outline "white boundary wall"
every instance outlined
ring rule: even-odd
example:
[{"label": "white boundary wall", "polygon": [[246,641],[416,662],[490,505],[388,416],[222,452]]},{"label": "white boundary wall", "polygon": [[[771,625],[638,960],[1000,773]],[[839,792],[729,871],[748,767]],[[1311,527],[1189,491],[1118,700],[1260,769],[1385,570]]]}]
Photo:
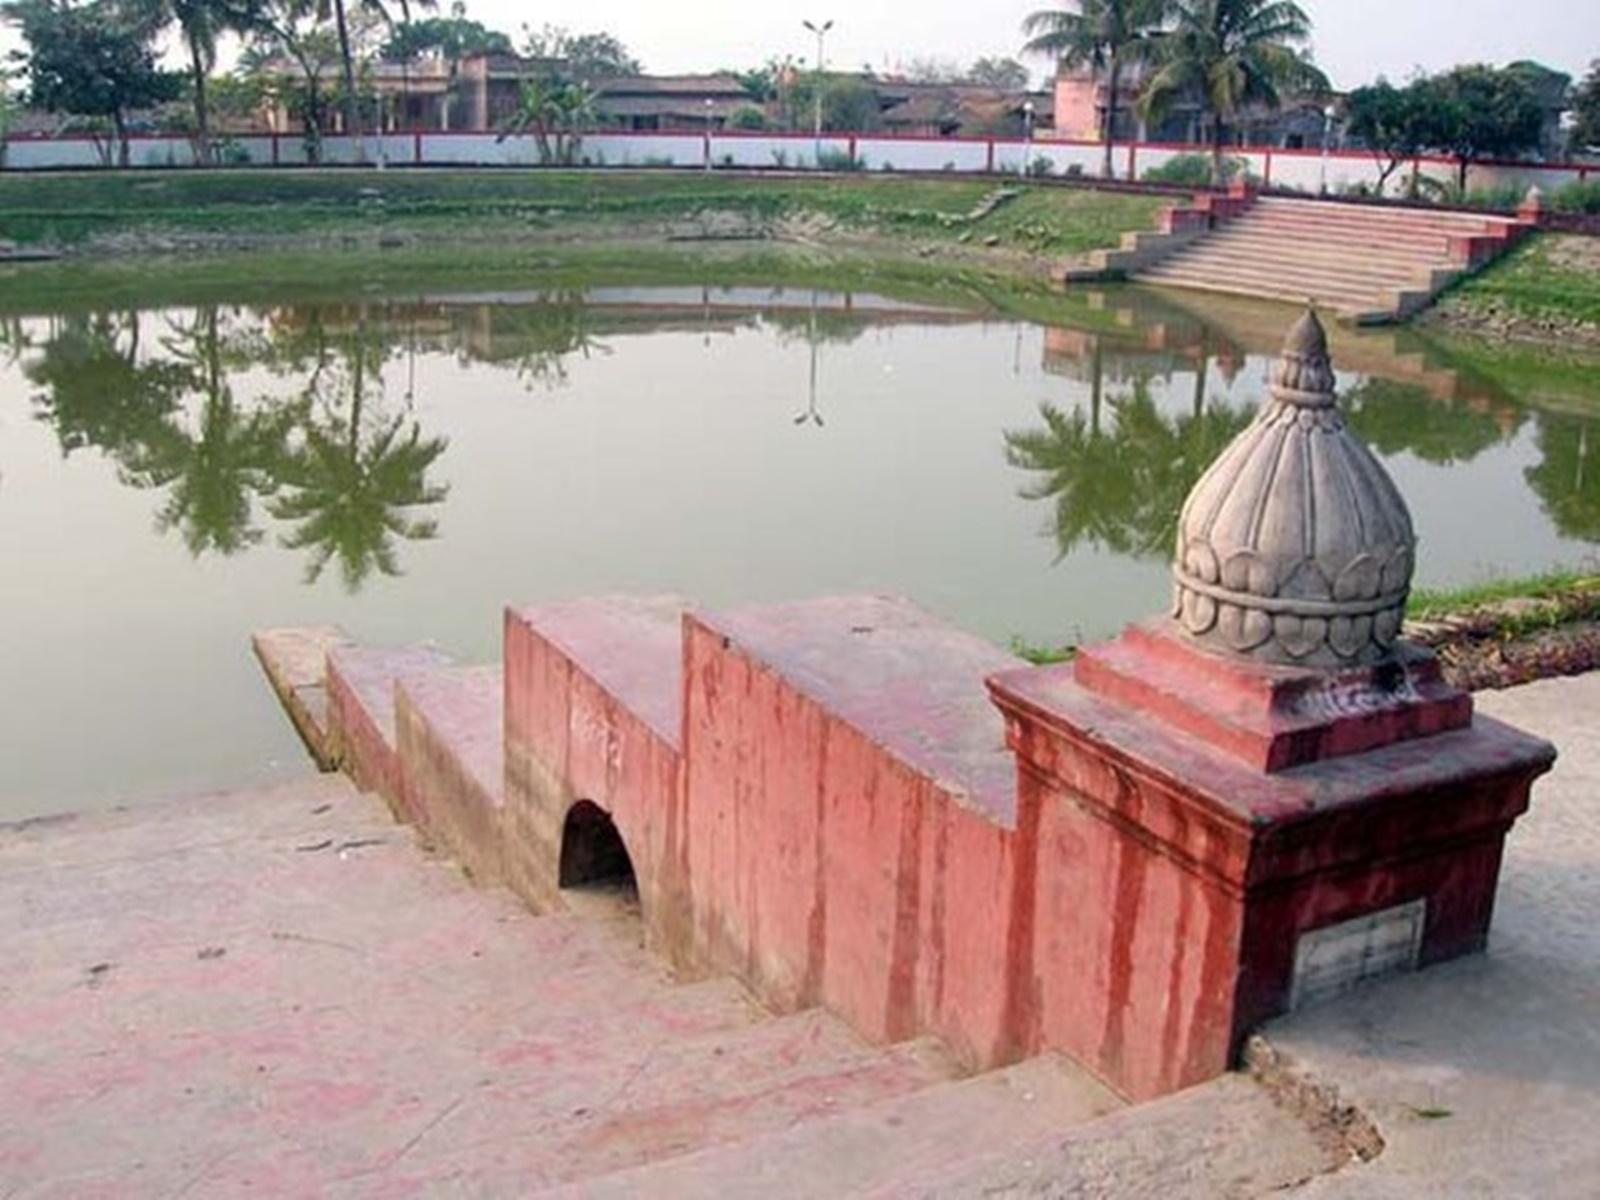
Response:
[{"label": "white boundary wall", "polygon": [[[582,136],[577,156],[584,166],[661,166],[763,168],[812,169],[854,159],[867,171],[1018,173],[1042,159],[1054,175],[1100,175],[1105,147],[1089,142],[824,134],[820,139],[804,134],[595,132]],[[337,136],[324,139],[322,161],[333,166],[383,160],[391,164],[449,166],[536,166],[539,161],[536,141],[527,136],[502,139],[492,132],[417,132],[355,138]],[[1352,151],[1332,152],[1230,147],[1227,156],[1245,161],[1250,174],[1273,185],[1313,193],[1376,186],[1380,168],[1372,154]],[[8,139],[4,164],[5,170],[80,169],[113,165],[116,154],[107,141],[77,137]],[[1473,165],[1468,186],[1475,188],[1538,185],[1547,192],[1575,180],[1600,177],[1600,165],[1496,162]],[[300,134],[260,134],[226,139],[227,162],[242,165],[304,165],[308,159]],[[1207,154],[1206,147],[1120,143],[1112,151],[1117,179],[1142,179],[1147,172],[1182,155]],[[193,165],[193,147],[185,136],[135,136],[130,143],[130,165],[142,168]],[[1402,195],[1414,170],[1442,182],[1455,180],[1458,166],[1452,160],[1426,157],[1405,162],[1389,179],[1390,194]]]}]

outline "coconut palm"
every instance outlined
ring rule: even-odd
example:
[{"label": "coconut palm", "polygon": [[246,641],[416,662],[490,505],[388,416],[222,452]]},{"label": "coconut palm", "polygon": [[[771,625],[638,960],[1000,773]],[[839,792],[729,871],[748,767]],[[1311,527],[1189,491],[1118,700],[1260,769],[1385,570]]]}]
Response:
[{"label": "coconut palm", "polygon": [[216,65],[219,39],[226,33],[244,33],[257,27],[260,4],[255,0],[146,0],[151,11],[162,24],[176,24],[187,54],[192,85],[195,122],[195,144],[198,161],[209,161],[211,150],[207,85],[208,76]]},{"label": "coconut palm", "polygon": [[1278,107],[1285,92],[1328,90],[1328,80],[1299,49],[1309,41],[1310,19],[1294,0],[1173,0],[1170,12],[1172,27],[1159,38],[1155,56],[1157,66],[1138,101],[1145,118],[1158,121],[1178,100],[1194,99],[1210,122],[1214,182],[1223,179],[1222,155],[1228,127],[1248,104]]},{"label": "coconut palm", "polygon": [[[344,362],[339,370],[326,363],[318,366],[305,397],[303,443],[288,458],[283,478],[288,490],[268,503],[273,517],[299,524],[280,540],[289,549],[309,549],[312,557],[304,575],[308,583],[316,581],[329,563],[337,558],[346,590],[356,592],[375,569],[387,576],[401,572],[393,539],[428,540],[437,535],[437,521],[412,516],[411,509],[439,504],[449,488],[429,481],[427,473],[449,444],[444,437],[423,437],[418,424],[403,411],[391,417],[367,410],[374,353],[381,360],[383,349],[362,315],[336,352]],[[314,325],[320,340],[323,330],[319,321]],[[319,358],[328,357],[325,340]]]},{"label": "coconut palm", "polygon": [[1047,56],[1070,68],[1091,69],[1093,79],[1106,78],[1107,98],[1101,117],[1104,151],[1103,176],[1113,177],[1113,146],[1121,80],[1124,67],[1147,59],[1166,16],[1170,0],[1077,0],[1077,10],[1055,9],[1035,11],[1023,21],[1023,32],[1030,39],[1023,47],[1025,53]]}]

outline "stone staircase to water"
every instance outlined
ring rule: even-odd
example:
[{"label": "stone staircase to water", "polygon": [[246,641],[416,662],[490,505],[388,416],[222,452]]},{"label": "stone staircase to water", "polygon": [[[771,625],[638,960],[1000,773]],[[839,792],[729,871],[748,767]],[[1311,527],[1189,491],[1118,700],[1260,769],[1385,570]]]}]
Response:
[{"label": "stone staircase to water", "polygon": [[[542,628],[570,648],[591,638],[570,686],[604,689],[603,714],[573,713],[562,770],[575,770],[590,738],[614,780],[641,769],[631,719],[652,738],[671,725],[680,681],[676,604],[597,601],[507,612],[507,666],[456,666],[431,649],[355,647],[335,629],[270,631],[256,636],[257,654],[320,761],[335,761],[483,885],[506,883],[530,905],[534,946],[503,1034],[475,1019],[465,1045],[439,1014],[419,1013],[418,1033],[471,1073],[492,1074],[423,1151],[328,1194],[603,1197],[731,1197],[954,1196],[1043,1173],[1051,1184],[1092,1194],[1261,1195],[1338,1162],[1305,1126],[1248,1079],[1232,1076],[1134,1108],[1072,1060],[1050,1052],[978,1072],[939,1037],[869,1038],[825,1007],[765,1005],[728,975],[696,973],[679,983],[645,942],[652,936],[626,883],[564,887],[553,900],[518,874],[531,832],[518,822],[505,739],[539,702],[528,689],[550,690],[550,663],[530,670],[515,629]],[[759,626],[757,615],[722,614],[720,629]],[[1003,654],[975,643],[979,658]]]},{"label": "stone staircase to water", "polygon": [[1422,309],[1461,274],[1478,269],[1514,243],[1530,226],[1513,218],[1477,213],[1352,204],[1283,197],[1260,197],[1237,215],[1219,221],[1211,231],[1132,273],[1135,282],[1253,296],[1295,303],[1310,302],[1358,323],[1382,323],[1403,319]]}]

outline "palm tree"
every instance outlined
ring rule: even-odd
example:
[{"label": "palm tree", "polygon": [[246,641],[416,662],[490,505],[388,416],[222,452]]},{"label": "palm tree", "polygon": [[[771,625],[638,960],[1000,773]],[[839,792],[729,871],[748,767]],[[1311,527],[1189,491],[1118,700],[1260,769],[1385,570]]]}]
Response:
[{"label": "palm tree", "polygon": [[257,26],[259,4],[254,0],[152,0],[153,10],[163,21],[176,24],[187,52],[194,93],[193,99],[196,124],[195,144],[197,161],[208,162],[211,152],[207,90],[208,75],[216,64],[219,38],[226,32],[243,33]]},{"label": "palm tree", "polygon": [[1198,100],[1203,116],[1210,116],[1214,182],[1223,180],[1222,153],[1228,125],[1251,103],[1277,108],[1285,91],[1327,90],[1329,81],[1298,48],[1310,39],[1311,20],[1294,0],[1172,0],[1173,27],[1161,36],[1156,50],[1157,69],[1147,83],[1138,104],[1147,119],[1159,119],[1176,100],[1191,98]]},{"label": "palm tree", "polygon": [[1170,0],[1077,0],[1078,11],[1059,9],[1035,11],[1023,21],[1023,31],[1029,38],[1023,52],[1050,57],[1066,67],[1092,70],[1092,79],[1106,78],[1107,98],[1101,117],[1104,152],[1103,176],[1113,178],[1113,142],[1123,66],[1147,59],[1166,16]]}]

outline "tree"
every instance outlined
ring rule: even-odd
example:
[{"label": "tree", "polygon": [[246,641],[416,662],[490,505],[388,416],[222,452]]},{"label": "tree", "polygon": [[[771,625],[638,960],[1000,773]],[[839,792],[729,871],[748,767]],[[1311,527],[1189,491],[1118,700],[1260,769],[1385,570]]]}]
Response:
[{"label": "tree", "polygon": [[[345,115],[345,133],[355,136],[360,135],[359,98],[356,76],[356,59],[351,17],[346,0],[312,0],[317,17],[325,19],[331,13],[337,34],[343,78],[343,104]],[[348,0],[357,6],[357,10],[372,15],[392,29],[395,24],[386,0]],[[410,23],[412,0],[397,0],[402,23]],[[415,7],[426,10],[434,7],[437,0],[416,0]]]},{"label": "tree", "polygon": [[1414,158],[1431,144],[1434,136],[1432,110],[1416,84],[1397,89],[1381,77],[1375,84],[1357,89],[1348,96],[1347,130],[1350,135],[1364,142],[1379,163],[1378,194],[1383,194],[1390,176],[1405,161]]},{"label": "tree", "polygon": [[498,142],[530,132],[535,136],[541,164],[571,165],[581,140],[580,131],[592,123],[595,115],[595,94],[585,83],[549,69],[521,83],[518,107],[505,123],[497,137]]},{"label": "tree", "polygon": [[326,130],[329,98],[323,81],[339,71],[342,62],[337,34],[321,13],[319,0],[272,0],[258,12],[259,37],[241,55],[240,72],[246,78],[258,81],[264,91],[275,91],[280,85],[275,61],[280,54],[293,59],[301,72],[302,88],[285,106],[303,123],[308,160],[315,162],[320,159],[322,140]]},{"label": "tree", "polygon": [[1113,178],[1113,147],[1123,68],[1148,58],[1154,48],[1156,35],[1166,16],[1167,0],[1078,0],[1077,11],[1059,9],[1035,11],[1024,20],[1023,33],[1029,37],[1023,52],[1048,57],[1069,69],[1089,69],[1095,79],[1107,79],[1107,99],[1101,117],[1101,139],[1104,144],[1103,176]]},{"label": "tree", "polygon": [[1327,78],[1298,50],[1310,39],[1310,20],[1294,0],[1174,0],[1171,12],[1174,26],[1159,39],[1157,66],[1139,101],[1147,117],[1160,118],[1178,99],[1195,98],[1210,121],[1214,180],[1220,181],[1226,132],[1246,105],[1280,106],[1284,92],[1328,91]]},{"label": "tree", "polygon": [[1592,63],[1588,74],[1573,92],[1572,109],[1575,120],[1571,133],[1571,148],[1573,152],[1583,153],[1600,146],[1600,58]]},{"label": "tree", "polygon": [[112,0],[96,0],[76,6],[43,0],[13,0],[2,7],[6,20],[19,25],[30,52],[27,57],[31,104],[47,111],[100,117],[111,121],[118,147],[118,163],[125,167],[129,164],[128,117],[130,111],[174,99],[180,90],[177,75],[159,69],[152,44],[160,29],[156,17],[147,10],[134,9]]},{"label": "tree", "polygon": [[430,53],[437,53],[453,66],[464,58],[488,54],[510,54],[515,51],[508,35],[466,18],[464,5],[459,2],[452,6],[450,15],[406,22],[395,27],[381,50],[381,57],[390,62],[410,62]]},{"label": "tree", "polygon": [[1544,117],[1536,94],[1522,74],[1479,64],[1459,67],[1416,83],[1422,103],[1427,106],[1431,146],[1458,159],[1458,189],[1465,193],[1472,163],[1486,157],[1513,157],[1540,145]]},{"label": "tree", "polygon": [[974,61],[966,73],[966,80],[972,84],[1007,91],[1021,91],[1029,87],[1030,73],[1025,66],[1012,58],[992,57],[980,57]]},{"label": "tree", "polygon": [[531,58],[561,61],[563,74],[580,83],[591,85],[607,79],[639,75],[643,70],[642,64],[631,56],[622,42],[613,35],[603,32],[574,35],[563,27],[547,24],[537,31],[524,25],[524,54]]},{"label": "tree", "polygon": [[[848,76],[827,76],[821,82],[822,130],[833,132],[867,132],[875,130],[881,126],[881,107],[877,91],[863,80]],[[791,128],[810,128],[809,114],[813,114],[818,81],[812,75],[795,80],[788,90],[785,106]]]},{"label": "tree", "polygon": [[148,4],[161,24],[176,24],[188,58],[195,122],[195,147],[197,161],[206,162],[211,158],[210,117],[208,101],[208,78],[216,64],[219,38],[226,32],[244,33],[257,25],[257,3],[253,0],[137,0]]}]

